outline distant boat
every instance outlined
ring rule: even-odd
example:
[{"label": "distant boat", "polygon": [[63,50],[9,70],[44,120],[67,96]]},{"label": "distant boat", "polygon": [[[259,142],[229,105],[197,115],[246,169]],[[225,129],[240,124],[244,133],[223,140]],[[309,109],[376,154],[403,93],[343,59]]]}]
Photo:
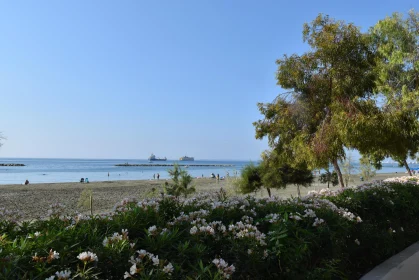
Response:
[{"label": "distant boat", "polygon": [[194,157],[192,157],[184,156],[179,159],[181,161],[194,161]]},{"label": "distant boat", "polygon": [[165,161],[167,160],[166,156],[165,158],[158,158],[152,153],[150,157],[147,159],[150,161]]}]

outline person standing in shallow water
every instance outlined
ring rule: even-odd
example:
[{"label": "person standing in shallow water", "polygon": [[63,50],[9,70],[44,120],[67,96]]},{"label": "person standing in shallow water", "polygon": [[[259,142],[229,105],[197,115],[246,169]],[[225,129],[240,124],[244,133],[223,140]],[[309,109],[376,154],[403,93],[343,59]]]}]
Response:
[{"label": "person standing in shallow water", "polygon": [[157,180],[159,180],[160,176],[158,172],[157,175]]},{"label": "person standing in shallow water", "polygon": [[153,179],[155,179],[155,174],[153,174]]}]

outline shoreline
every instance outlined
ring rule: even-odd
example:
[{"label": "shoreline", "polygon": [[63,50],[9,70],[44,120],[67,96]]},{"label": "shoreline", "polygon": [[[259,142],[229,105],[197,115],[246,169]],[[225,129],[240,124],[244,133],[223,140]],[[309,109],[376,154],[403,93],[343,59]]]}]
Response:
[{"label": "shoreline", "polygon": [[[163,185],[168,179],[163,179],[159,180],[132,180],[89,182],[91,183],[78,183],[74,182],[66,183],[38,183],[26,185],[16,184],[0,185],[0,206],[8,210],[20,210],[24,220],[34,219],[45,216],[51,204],[60,203],[65,205],[66,214],[70,214],[76,211],[83,213],[89,213],[77,207],[81,194],[86,189],[91,189],[93,194],[93,206],[94,214],[98,214],[111,211],[115,204],[128,197],[134,197],[138,199],[159,195],[163,189]],[[236,179],[233,177],[218,181],[207,177],[205,178],[193,179],[192,185],[196,187],[197,193],[201,192],[214,191],[224,188],[230,196],[237,195],[233,184]],[[284,197],[297,196],[297,186],[291,185],[284,189],[272,189],[272,195]],[[327,184],[320,184],[316,178],[315,181],[309,188],[300,187],[303,196],[312,190],[319,190],[327,187]],[[403,173],[378,173],[371,181],[394,177],[407,176]],[[253,196],[264,197],[268,195],[265,188],[257,192],[249,194]],[[353,175],[351,185],[358,185],[365,182],[361,182],[358,175]],[[330,186],[330,189],[338,189],[339,185],[334,187]],[[151,194],[153,189],[157,191]]]}]

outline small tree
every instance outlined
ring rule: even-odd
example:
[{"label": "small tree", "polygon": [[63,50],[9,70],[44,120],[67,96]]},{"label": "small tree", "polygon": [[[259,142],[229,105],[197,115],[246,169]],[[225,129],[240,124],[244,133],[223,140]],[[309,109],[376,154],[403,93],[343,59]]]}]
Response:
[{"label": "small tree", "polygon": [[370,159],[367,157],[362,157],[360,160],[360,175],[364,180],[368,181],[376,175],[376,170],[372,164],[371,163]]},{"label": "small tree", "polygon": [[306,166],[302,164],[293,168],[290,165],[282,163],[280,155],[274,151],[268,151],[263,153],[261,163],[257,166],[253,165],[252,163],[246,166],[242,171],[242,175],[238,182],[240,191],[243,193],[248,193],[256,191],[264,187],[267,189],[269,197],[271,194],[271,189],[285,188],[289,185],[293,184],[297,186],[298,195],[300,196],[300,186],[308,187],[313,181],[314,177],[310,169],[309,171]]},{"label": "small tree", "polygon": [[189,185],[191,184],[193,179],[191,175],[185,170],[182,170],[178,164],[174,164],[174,165],[173,169],[169,169],[168,172],[173,182],[172,185],[165,181],[164,190],[165,188],[167,194],[172,195],[176,197],[178,197],[183,194],[185,198],[190,194],[194,193],[195,191],[195,187]]},{"label": "small tree", "polygon": [[241,176],[235,183],[238,188],[240,192],[245,194],[258,191],[262,188],[262,174],[261,172],[262,170],[260,165],[256,166],[252,162],[246,165],[245,165],[241,172]]},{"label": "small tree", "polygon": [[320,175],[319,178],[320,183],[324,183],[323,184],[327,183],[327,188],[329,188],[329,185],[332,184],[332,186],[335,186],[339,184],[338,176],[336,172],[335,171],[331,172],[327,168],[326,172]]}]

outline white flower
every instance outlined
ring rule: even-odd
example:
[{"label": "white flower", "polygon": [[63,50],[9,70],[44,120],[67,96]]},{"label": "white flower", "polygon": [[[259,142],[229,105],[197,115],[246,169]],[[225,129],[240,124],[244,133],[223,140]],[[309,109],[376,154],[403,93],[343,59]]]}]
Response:
[{"label": "white flower", "polygon": [[34,233],[35,238],[36,237],[38,237],[42,234],[38,231]]},{"label": "white flower", "polygon": [[195,226],[191,228],[190,233],[192,235],[196,234],[196,233],[198,230],[199,229]]},{"label": "white flower", "polygon": [[142,249],[142,250],[137,251],[137,253],[138,253],[140,258],[142,259],[147,255],[147,251],[146,251]]},{"label": "white flower", "polygon": [[362,219],[358,216],[356,219],[357,222],[360,223],[362,222]]},{"label": "white flower", "polygon": [[168,265],[164,266],[163,271],[165,273],[170,275],[173,271],[174,269],[172,264],[170,262]]},{"label": "white flower", "polygon": [[53,251],[51,249],[50,255],[51,259],[59,259],[59,253],[58,253],[55,251],[51,252]]},{"label": "white flower", "polygon": [[265,249],[263,253],[263,259],[267,258],[268,256],[268,251]]},{"label": "white flower", "polygon": [[250,249],[248,249],[247,253],[248,251],[248,255],[250,255],[254,252]]},{"label": "white flower", "polygon": [[46,280],[54,280],[55,278],[54,274],[53,276],[51,276],[45,279]]},{"label": "white flower", "polygon": [[311,217],[315,218],[316,217],[316,213],[311,209],[307,209],[303,211],[307,214],[303,215],[303,217]]},{"label": "white flower", "polygon": [[131,274],[127,272],[125,272],[124,275],[124,279],[129,278],[131,278]]},{"label": "white flower", "polygon": [[402,226],[401,228],[400,228],[403,233],[404,231],[403,227]]},{"label": "white flower", "polygon": [[156,233],[157,229],[157,227],[156,226],[152,226],[148,228],[148,234],[150,235],[154,235]]},{"label": "white flower", "polygon": [[137,270],[136,264],[133,264],[130,268],[130,274],[132,275],[136,274]]},{"label": "white flower", "polygon": [[133,249],[135,245],[135,243],[130,243],[130,247]]},{"label": "white flower", "polygon": [[104,237],[106,238],[103,240],[103,246],[105,247],[109,245],[109,241],[108,237]]},{"label": "white flower", "polygon": [[357,238],[354,242],[358,245],[360,245],[360,242]]},{"label": "white flower", "polygon": [[158,256],[154,256],[156,257],[152,257],[152,261],[154,266],[158,266],[159,264],[159,260]]},{"label": "white flower", "polygon": [[59,280],[64,280],[69,279],[71,275],[71,271],[69,270],[65,270],[63,271],[58,272],[60,271],[58,271],[55,273]]},{"label": "white flower", "polygon": [[325,222],[324,221],[323,219],[320,219],[316,217],[314,222],[313,225],[315,227]]},{"label": "white flower", "polygon": [[84,262],[91,262],[98,261],[97,255],[89,251],[88,252],[84,252],[79,254],[77,258]]}]

